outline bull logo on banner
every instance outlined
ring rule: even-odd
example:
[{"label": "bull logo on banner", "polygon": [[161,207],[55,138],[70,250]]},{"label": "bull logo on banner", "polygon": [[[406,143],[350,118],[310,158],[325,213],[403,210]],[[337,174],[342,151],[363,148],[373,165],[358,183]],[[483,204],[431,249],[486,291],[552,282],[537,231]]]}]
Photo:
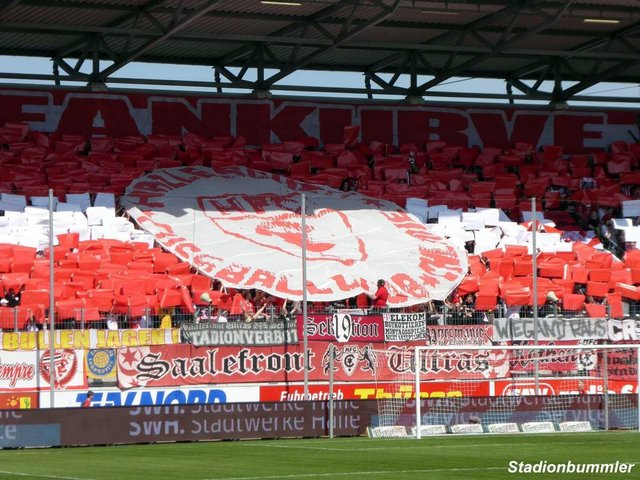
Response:
[{"label": "bull logo on banner", "polygon": [[[375,375],[377,368],[377,358],[372,345],[370,344],[360,348],[356,345],[347,345],[340,349],[335,347],[333,348],[334,356],[334,371],[337,366],[341,366],[343,371],[349,376],[353,375],[359,365],[362,372],[370,372]],[[330,371],[331,359],[331,347],[324,354],[322,362],[325,374]]]},{"label": "bull logo on banner", "polygon": [[350,314],[333,314],[332,321],[333,330],[335,333],[335,337],[337,341],[343,343],[348,342],[351,336],[353,322],[352,318]]}]

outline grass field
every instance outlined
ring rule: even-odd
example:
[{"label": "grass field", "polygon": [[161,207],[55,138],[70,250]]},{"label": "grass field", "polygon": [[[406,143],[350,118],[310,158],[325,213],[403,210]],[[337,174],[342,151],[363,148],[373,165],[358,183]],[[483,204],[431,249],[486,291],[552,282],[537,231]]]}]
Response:
[{"label": "grass field", "polygon": [[[640,432],[605,432],[580,434],[464,436],[416,440],[352,438],[267,440],[67,448],[0,450],[0,479],[136,480],[145,479],[199,480],[344,479],[396,480],[405,479],[497,479],[539,478],[548,479],[599,478],[640,479]],[[544,461],[551,463],[614,463],[618,461],[639,464],[631,473],[605,474],[545,474],[509,473],[508,468],[511,461],[534,463]]]}]

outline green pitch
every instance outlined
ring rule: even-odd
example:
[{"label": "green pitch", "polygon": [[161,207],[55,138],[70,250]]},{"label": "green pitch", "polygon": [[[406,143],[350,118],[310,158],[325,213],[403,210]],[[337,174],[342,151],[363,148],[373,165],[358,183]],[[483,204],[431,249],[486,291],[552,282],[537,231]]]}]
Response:
[{"label": "green pitch", "polygon": [[[0,450],[0,478],[22,480],[62,479],[71,480],[206,480],[333,479],[368,480],[433,479],[566,479],[640,478],[640,432],[601,432],[582,434],[462,436],[413,440],[352,438],[267,440],[68,448]],[[630,473],[604,474],[558,474],[512,473],[508,471],[510,462],[534,464],[541,461],[549,463],[639,463]]]}]

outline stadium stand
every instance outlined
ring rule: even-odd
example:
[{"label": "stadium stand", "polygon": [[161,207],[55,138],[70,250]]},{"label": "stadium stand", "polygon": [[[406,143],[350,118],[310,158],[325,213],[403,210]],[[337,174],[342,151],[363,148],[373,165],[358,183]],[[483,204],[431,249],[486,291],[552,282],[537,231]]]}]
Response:
[{"label": "stadium stand", "polygon": [[[234,315],[240,314],[239,301],[212,288],[210,280],[192,272],[189,265],[154,246],[153,237],[139,230],[118,212],[116,198],[134,178],[153,169],[189,165],[201,165],[214,167],[243,166],[389,200],[412,211],[448,238],[454,234],[437,229],[443,211],[460,210],[463,226],[478,220],[467,215],[478,209],[498,208],[513,222],[510,232],[503,231],[483,246],[472,235],[465,246],[469,252],[469,273],[448,301],[439,305],[440,322],[481,323],[502,306],[520,306],[522,316],[532,314],[531,254],[521,243],[531,229],[531,197],[536,197],[540,231],[555,239],[553,244],[538,254],[538,305],[545,305],[551,291],[566,311],[591,316],[621,316],[635,309],[640,298],[640,272],[635,241],[623,238],[637,223],[638,218],[622,219],[622,204],[640,197],[640,177],[637,173],[640,145],[616,141],[608,151],[574,155],[558,145],[548,145],[536,151],[531,144],[517,143],[510,149],[468,147],[437,142],[396,146],[375,142],[366,145],[356,142],[358,126],[345,127],[343,144],[330,144],[321,149],[315,144],[291,141],[250,148],[242,137],[225,136],[206,138],[190,133],[181,137],[160,135],[86,138],[80,135],[43,134],[18,123],[5,123],[0,130],[0,159],[5,175],[0,185],[0,236],[3,244],[1,270],[2,289],[22,292],[19,309],[0,308],[3,329],[23,329],[31,315],[42,323],[48,304],[46,257],[48,233],[47,191],[50,187],[55,193],[54,229],[57,236],[55,302],[59,321],[76,321],[83,326],[105,321],[106,313],[122,314],[121,323],[146,312],[157,316],[168,308],[183,309],[184,319],[192,318],[203,291],[212,293],[216,305]],[[480,229],[489,234],[495,225],[484,221]],[[268,299],[278,309],[283,301]]]}]

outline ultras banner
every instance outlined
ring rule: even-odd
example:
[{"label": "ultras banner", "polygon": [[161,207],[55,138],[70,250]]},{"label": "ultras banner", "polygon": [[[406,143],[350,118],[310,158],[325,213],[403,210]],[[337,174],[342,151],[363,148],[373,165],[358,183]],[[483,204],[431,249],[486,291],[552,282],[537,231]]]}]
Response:
[{"label": "ultras banner", "polygon": [[634,110],[596,110],[563,111],[522,106],[516,108],[476,105],[448,105],[364,104],[318,100],[225,98],[164,94],[88,92],[84,91],[0,89],[0,124],[10,122],[27,124],[33,130],[63,134],[81,134],[87,137],[97,135],[114,137],[132,135],[182,135],[185,131],[206,137],[230,135],[245,138],[248,145],[259,145],[308,138],[316,139],[320,144],[343,144],[344,126],[360,125],[359,140],[367,144],[373,141],[399,145],[406,143],[423,144],[425,139],[440,140],[453,145],[472,145],[510,148],[517,142],[531,143],[536,148],[545,145],[563,145],[566,151],[578,153],[607,148],[613,141],[629,137],[627,131],[636,127]]},{"label": "ultras banner", "polygon": [[183,324],[180,328],[183,341],[198,346],[250,346],[289,345],[298,343],[298,334],[295,320],[285,322],[254,322],[248,323],[242,322]]},{"label": "ultras banner", "polygon": [[[262,347],[196,347],[189,345],[172,345],[121,349],[118,353],[118,383],[121,388],[152,386],[159,387],[214,383],[239,383],[290,382],[303,381],[303,351],[301,345]],[[401,344],[387,344],[377,351],[372,343],[361,343],[339,344],[334,347],[334,381],[394,381],[412,377],[413,359],[415,343],[405,342]],[[424,380],[448,379],[488,379],[505,377],[509,372],[509,359],[504,351],[452,351],[448,352],[423,352],[419,362]],[[310,381],[328,381],[330,364],[330,345],[325,342],[310,342],[307,353]]]},{"label": "ultras banner", "polygon": [[[348,342],[381,342],[385,341],[384,334],[383,320],[381,315],[365,315],[348,312],[340,312],[326,315],[317,314],[307,315],[307,334],[309,340],[318,341],[339,342],[343,343]],[[298,327],[299,337],[303,337],[303,318],[301,314],[296,317]]]}]

